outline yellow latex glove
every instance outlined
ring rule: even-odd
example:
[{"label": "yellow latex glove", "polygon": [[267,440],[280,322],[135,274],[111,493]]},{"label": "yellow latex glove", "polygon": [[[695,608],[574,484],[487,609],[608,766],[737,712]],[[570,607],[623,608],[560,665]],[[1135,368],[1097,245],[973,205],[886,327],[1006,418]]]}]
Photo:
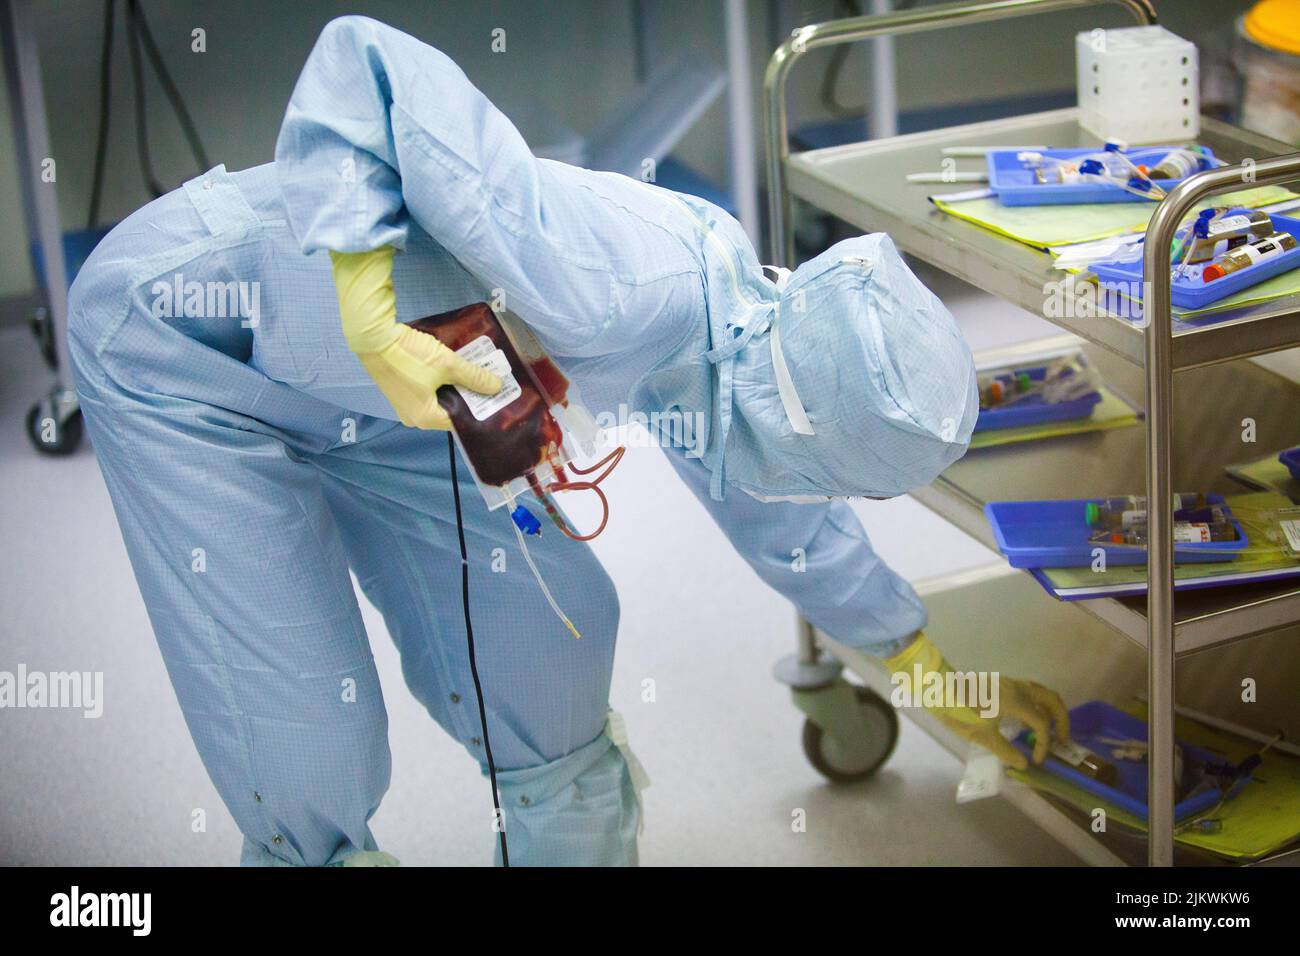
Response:
[{"label": "yellow latex glove", "polygon": [[[1051,690],[1033,682],[998,675],[998,715],[985,718],[973,707],[928,707],[944,724],[965,740],[978,744],[996,755],[1003,763],[1020,770],[1028,768],[1027,758],[999,733],[998,722],[1001,716],[1012,716],[1034,731],[1033,763],[1043,763],[1052,740],[1064,743],[1069,740],[1069,714],[1060,697]],[[916,665],[920,663],[923,679],[928,682],[928,674],[943,674],[955,670],[943,657],[942,652],[920,631],[914,641],[897,655],[883,661],[891,674],[905,673],[910,681],[914,679]],[[920,688],[913,688],[913,694],[920,694]]]},{"label": "yellow latex glove", "polygon": [[437,389],[444,385],[460,385],[488,396],[502,389],[500,377],[461,358],[434,337],[398,322],[392,276],[393,247],[384,247],[368,253],[330,253],[345,340],[390,403],[404,425],[425,429],[449,430],[451,426],[450,418],[437,402]]}]

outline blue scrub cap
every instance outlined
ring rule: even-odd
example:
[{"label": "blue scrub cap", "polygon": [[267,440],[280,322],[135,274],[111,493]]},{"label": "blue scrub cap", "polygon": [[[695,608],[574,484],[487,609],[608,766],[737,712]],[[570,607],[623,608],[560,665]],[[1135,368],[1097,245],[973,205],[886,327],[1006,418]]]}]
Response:
[{"label": "blue scrub cap", "polygon": [[714,347],[705,355],[717,370],[718,439],[712,446],[713,497],[721,499],[726,483],[760,496],[893,497],[927,484],[966,452],[978,412],[978,393],[973,359],[949,311],[912,273],[887,235],[875,234],[842,241],[791,272],[777,268],[774,282],[745,259],[749,244],[732,235],[729,220],[710,223],[692,210],[705,233],[706,283]]}]

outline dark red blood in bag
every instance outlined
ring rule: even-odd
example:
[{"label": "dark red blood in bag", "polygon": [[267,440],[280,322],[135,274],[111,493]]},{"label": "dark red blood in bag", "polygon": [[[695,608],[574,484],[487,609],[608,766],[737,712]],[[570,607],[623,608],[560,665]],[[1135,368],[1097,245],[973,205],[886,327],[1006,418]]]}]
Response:
[{"label": "dark red blood in bag", "polygon": [[568,381],[549,358],[543,357],[531,362],[530,367],[543,392],[551,399],[552,404],[559,404],[567,407],[567,401]]},{"label": "dark red blood in bag", "polygon": [[556,456],[562,441],[561,428],[549,410],[551,402],[542,392],[532,374],[536,373],[552,400],[560,402],[567,392],[568,382],[549,360],[544,358],[533,363],[533,373],[518,354],[493,311],[483,302],[412,322],[412,328],[433,335],[454,352],[485,335],[506,355],[521,394],[508,405],[481,421],[475,418],[464,399],[454,386],[443,386],[437,391],[439,405],[449,414],[461,444],[483,485],[503,486]]}]

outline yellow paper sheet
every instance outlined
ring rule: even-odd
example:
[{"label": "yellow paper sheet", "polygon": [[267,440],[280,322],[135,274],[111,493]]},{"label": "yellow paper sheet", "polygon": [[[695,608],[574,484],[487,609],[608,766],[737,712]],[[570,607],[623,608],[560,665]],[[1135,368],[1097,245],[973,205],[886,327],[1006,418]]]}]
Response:
[{"label": "yellow paper sheet", "polygon": [[[930,198],[936,207],[947,213],[1039,249],[1106,238],[1125,233],[1144,231],[1156,206],[1155,202],[1004,207],[995,197],[948,202],[940,195]],[[1253,208],[1294,198],[1295,194],[1282,187],[1268,186],[1217,196],[1199,205],[1197,209],[1226,205]]]},{"label": "yellow paper sheet", "polygon": [[973,450],[1047,438],[1105,430],[1135,424],[1138,420],[1137,413],[1122,399],[1103,385],[1098,389],[1102,398],[1088,418],[1045,423],[1034,425],[974,432],[969,448]]}]

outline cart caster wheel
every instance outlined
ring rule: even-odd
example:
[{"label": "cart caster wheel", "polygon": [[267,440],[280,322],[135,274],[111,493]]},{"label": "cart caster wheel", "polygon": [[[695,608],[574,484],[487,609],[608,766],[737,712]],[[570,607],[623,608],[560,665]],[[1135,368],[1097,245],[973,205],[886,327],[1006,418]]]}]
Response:
[{"label": "cart caster wheel", "polygon": [[62,416],[52,413],[50,401],[46,400],[33,405],[26,416],[26,429],[30,440],[38,452],[55,456],[66,456],[74,452],[80,443],[83,433],[83,421],[80,409],[74,409]]},{"label": "cart caster wheel", "polygon": [[893,752],[898,738],[899,724],[895,709],[886,701],[865,687],[854,687],[855,696],[867,729],[860,740],[843,744],[810,719],[805,720],[802,737],[803,748],[806,756],[814,768],[829,780],[836,783],[849,783],[863,780],[876,772]]}]

